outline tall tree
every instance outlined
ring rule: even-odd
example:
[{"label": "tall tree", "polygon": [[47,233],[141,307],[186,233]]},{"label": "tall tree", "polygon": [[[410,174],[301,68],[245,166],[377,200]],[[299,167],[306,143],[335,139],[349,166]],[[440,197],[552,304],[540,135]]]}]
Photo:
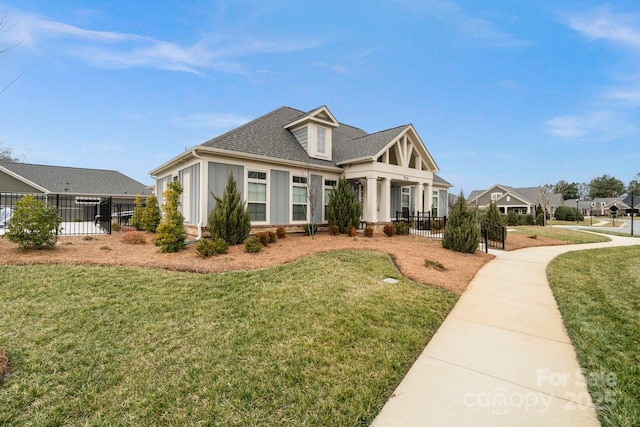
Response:
[{"label": "tall tree", "polygon": [[634,196],[640,196],[640,172],[638,172],[635,176],[629,183],[627,190],[628,195],[629,194],[634,194]]},{"label": "tall tree", "polygon": [[360,222],[360,216],[362,213],[362,208],[360,204],[356,199],[356,195],[354,190],[344,178],[341,178],[331,192],[327,209],[328,225],[337,225],[340,233],[345,233],[350,225],[358,229]]},{"label": "tall tree", "polygon": [[0,145],[0,161],[5,162],[19,162],[21,159],[13,156],[13,149],[9,147],[4,147],[1,142]]},{"label": "tall tree", "polygon": [[248,208],[243,201],[232,173],[230,173],[228,179],[226,187],[221,197],[211,193],[216,202],[216,207],[209,213],[208,223],[211,235],[213,239],[221,238],[230,245],[234,245],[242,243],[249,235],[251,228],[251,220]]},{"label": "tall tree", "polygon": [[476,221],[475,213],[469,210],[463,193],[461,192],[455,205],[450,215],[445,228],[442,243],[444,248],[459,252],[470,253],[474,253],[478,248],[480,241],[480,231]]},{"label": "tall tree", "polygon": [[554,187],[554,192],[558,194],[562,194],[564,200],[573,199],[579,199],[580,197],[578,187],[578,183],[572,182],[574,183],[569,183],[563,180],[559,180]]},{"label": "tall tree", "polygon": [[617,197],[624,193],[624,183],[616,178],[605,174],[605,175],[592,179],[590,183],[590,189],[589,196],[591,199],[598,198]]}]

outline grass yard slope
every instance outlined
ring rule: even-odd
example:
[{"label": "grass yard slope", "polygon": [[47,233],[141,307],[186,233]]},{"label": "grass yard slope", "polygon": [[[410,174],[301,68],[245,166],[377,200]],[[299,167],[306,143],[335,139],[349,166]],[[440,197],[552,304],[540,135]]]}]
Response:
[{"label": "grass yard slope", "polygon": [[[343,251],[316,255],[264,271],[202,275],[141,268],[85,266],[0,266],[0,292],[3,298],[0,313],[0,348],[6,349],[10,367],[0,387],[0,425],[129,425],[150,424],[177,425],[369,425],[458,299],[453,293],[402,278],[387,256],[373,251]],[[390,285],[381,279],[394,276],[400,283]]]},{"label": "grass yard slope", "polygon": [[548,268],[549,281],[563,317],[569,335],[576,349],[580,363],[586,375],[588,387],[602,426],[640,426],[640,246],[625,247],[572,252],[559,256],[551,262]]}]

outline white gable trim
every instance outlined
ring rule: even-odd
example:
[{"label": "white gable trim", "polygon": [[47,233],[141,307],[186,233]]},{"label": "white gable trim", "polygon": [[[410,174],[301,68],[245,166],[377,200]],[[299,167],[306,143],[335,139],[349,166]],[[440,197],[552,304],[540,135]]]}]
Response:
[{"label": "white gable trim", "polygon": [[[303,124],[306,122],[311,121],[325,125],[334,128],[339,126],[339,122],[337,120],[326,106],[322,106],[304,115],[298,119],[284,126],[286,130],[287,129],[291,129]],[[322,113],[325,113],[331,120],[326,120],[318,117],[316,117]]]}]

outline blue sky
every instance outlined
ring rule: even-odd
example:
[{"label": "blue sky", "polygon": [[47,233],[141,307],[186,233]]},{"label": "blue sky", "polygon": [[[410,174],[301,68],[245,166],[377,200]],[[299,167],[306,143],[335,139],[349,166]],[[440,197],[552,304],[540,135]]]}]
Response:
[{"label": "blue sky", "polygon": [[0,5],[0,15],[7,19],[0,41],[21,43],[0,61],[0,142],[26,162],[118,170],[144,183],[152,184],[148,171],[185,150],[283,105],[307,111],[326,104],[339,121],[373,132],[412,122],[441,169],[440,175],[467,193],[498,183],[520,187],[567,181],[585,182],[607,173],[627,183],[640,171],[640,6],[637,1],[473,1],[469,0],[303,1],[140,1],[18,0]]}]

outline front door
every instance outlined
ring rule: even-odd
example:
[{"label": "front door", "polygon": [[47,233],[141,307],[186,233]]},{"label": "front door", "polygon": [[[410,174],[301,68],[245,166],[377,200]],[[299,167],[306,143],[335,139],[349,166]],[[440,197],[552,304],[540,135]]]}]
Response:
[{"label": "front door", "polygon": [[411,203],[411,187],[409,186],[403,186],[401,192],[401,211],[402,211],[404,215],[408,216],[410,211]]}]

